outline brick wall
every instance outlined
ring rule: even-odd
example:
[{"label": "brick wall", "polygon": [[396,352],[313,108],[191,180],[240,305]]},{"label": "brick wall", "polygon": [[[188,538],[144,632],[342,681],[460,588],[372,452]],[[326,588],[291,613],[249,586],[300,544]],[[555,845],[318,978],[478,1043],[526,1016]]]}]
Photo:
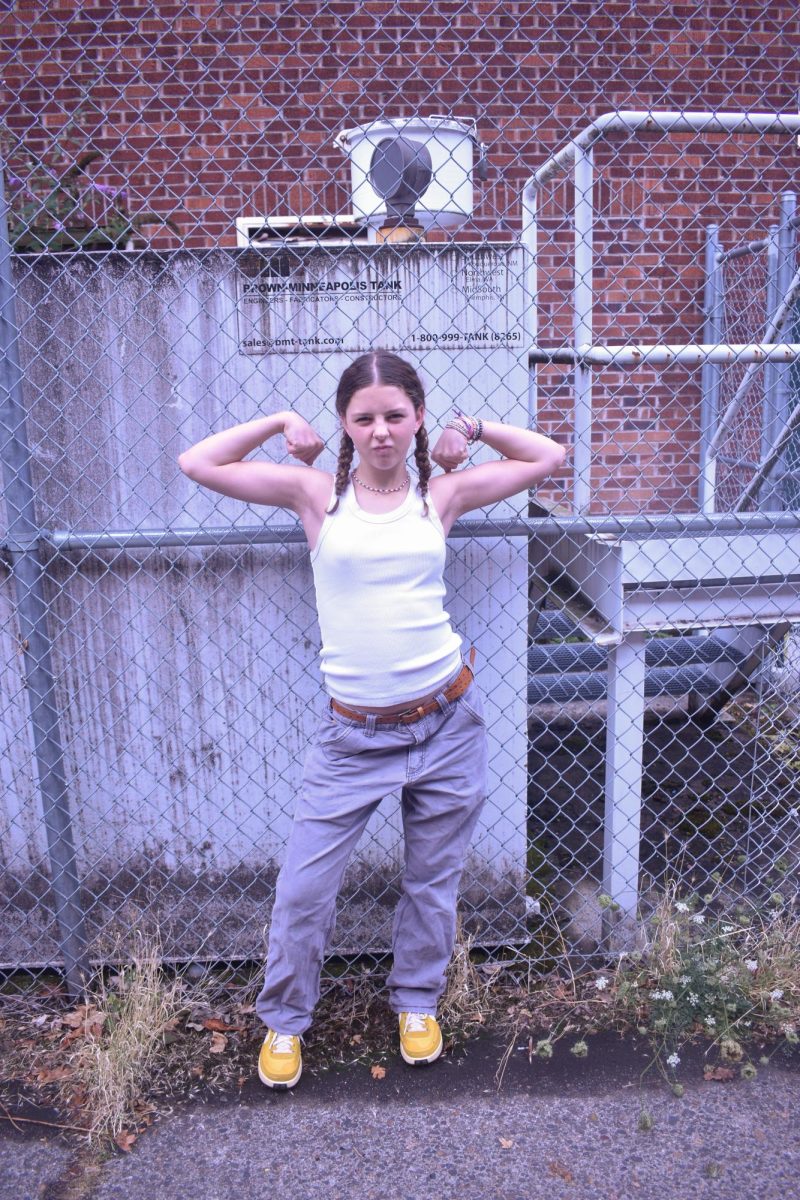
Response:
[{"label": "brick wall", "polygon": [[[97,180],[130,188],[133,208],[173,215],[181,237],[152,225],[148,236],[155,247],[235,245],[235,216],[349,209],[348,167],[331,140],[336,132],[384,114],[443,113],[474,117],[490,152],[491,178],[476,187],[476,219],[459,237],[509,238],[520,232],[520,188],[535,167],[600,112],[625,107],[795,111],[800,69],[795,4],[661,3],[495,3],[490,0],[410,0],[400,3],[300,0],[296,3],[33,3],[21,0],[0,13],[0,37],[7,64],[3,80],[6,138],[22,137],[42,154],[76,111],[84,144],[104,152]],[[633,142],[614,139],[598,150],[597,307],[595,330],[597,340],[700,340],[704,227],[718,222],[728,242],[762,233],[775,216],[778,193],[792,186],[799,156],[793,144],[776,139],[648,137]],[[690,508],[695,504],[700,375],[676,368],[661,374],[608,372],[597,381],[594,478],[600,506]],[[541,215],[548,234],[540,258],[543,343],[570,339],[570,186],[561,182],[548,191]],[[563,369],[541,372],[540,417],[543,428],[564,439],[571,429],[571,400]]]}]

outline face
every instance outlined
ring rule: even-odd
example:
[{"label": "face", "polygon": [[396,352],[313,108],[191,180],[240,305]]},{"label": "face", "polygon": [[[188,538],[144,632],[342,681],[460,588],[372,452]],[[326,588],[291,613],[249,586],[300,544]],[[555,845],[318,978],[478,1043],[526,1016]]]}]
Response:
[{"label": "face", "polygon": [[397,387],[377,384],[360,389],[351,396],[342,425],[353,441],[360,460],[378,470],[392,470],[405,461],[411,444],[424,419],[424,410],[416,412],[413,404],[404,391]]}]

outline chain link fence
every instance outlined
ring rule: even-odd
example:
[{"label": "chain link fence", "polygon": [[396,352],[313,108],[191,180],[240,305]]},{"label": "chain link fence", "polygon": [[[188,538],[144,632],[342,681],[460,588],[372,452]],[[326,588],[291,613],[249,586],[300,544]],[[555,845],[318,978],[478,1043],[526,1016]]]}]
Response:
[{"label": "chain link fence", "polygon": [[[260,962],[305,747],[322,704],[312,578],[304,539],[291,514],[232,501],[196,486],[178,470],[178,453],[211,432],[292,406],[309,419],[329,447],[317,465],[333,470],[338,440],[332,397],[342,368],[365,348],[386,347],[413,361],[425,381],[431,441],[453,406],[540,430],[571,448],[563,473],[535,492],[465,517],[450,536],[448,610],[467,643],[476,645],[491,745],[491,792],[461,884],[462,929],[491,960],[548,963],[632,946],[638,912],[670,876],[688,889],[718,884],[729,902],[778,893],[793,902],[799,849],[800,556],[795,209],[800,72],[794,5],[465,3],[76,3],[4,5],[0,33],[6,56],[3,156],[9,239],[1,245],[4,505],[0,515],[1,969],[18,983],[61,969],[76,992],[85,967],[126,957],[133,932],[157,935],[167,962]],[[386,956],[403,872],[398,796],[388,796],[368,828],[345,877],[329,967]],[[288,462],[281,438],[257,453]]]}]

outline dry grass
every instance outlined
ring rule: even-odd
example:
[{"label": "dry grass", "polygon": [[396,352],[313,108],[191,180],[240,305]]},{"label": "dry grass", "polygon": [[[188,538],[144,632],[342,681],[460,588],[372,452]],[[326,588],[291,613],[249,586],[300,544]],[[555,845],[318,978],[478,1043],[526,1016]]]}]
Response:
[{"label": "dry grass", "polygon": [[118,1140],[126,1128],[137,1123],[136,1106],[142,1102],[166,1031],[176,1023],[183,1006],[183,989],[180,979],[167,979],[160,968],[161,954],[157,943],[138,936],[130,965],[108,985],[100,973],[91,988],[92,1004],[85,1006],[84,1020],[90,1023],[89,1035],[75,1040],[73,1050],[64,1056],[68,1071],[69,1098],[73,1104],[76,1094],[82,1099],[81,1108],[90,1121],[93,1135]]},{"label": "dry grass", "polygon": [[471,957],[474,939],[469,935],[465,936],[459,915],[453,954],[446,973],[446,989],[439,1002],[438,1013],[440,1021],[450,1030],[467,1035],[470,1027],[485,1025],[492,1011],[494,998],[493,989],[502,969],[499,964],[491,964],[480,967],[473,962]]},{"label": "dry grass", "polygon": [[663,977],[678,973],[681,967],[685,941],[685,932],[675,918],[675,907],[678,900],[680,890],[676,881],[668,880],[663,891],[657,895],[652,913],[648,921],[639,923],[640,941],[643,959],[647,962],[650,973]]},{"label": "dry grass", "polygon": [[757,918],[751,929],[753,947],[762,962],[768,964],[775,983],[800,996],[800,918],[796,911],[777,909],[769,919]]}]

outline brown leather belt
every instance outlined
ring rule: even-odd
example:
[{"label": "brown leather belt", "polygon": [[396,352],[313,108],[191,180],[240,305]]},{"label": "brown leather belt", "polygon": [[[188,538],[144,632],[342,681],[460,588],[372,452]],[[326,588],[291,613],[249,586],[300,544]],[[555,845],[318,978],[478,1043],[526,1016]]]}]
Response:
[{"label": "brown leather belt", "polygon": [[[412,723],[421,719],[425,716],[439,710],[439,705],[435,699],[412,708],[391,714],[370,714],[349,708],[332,698],[330,703],[333,710],[341,715],[361,723],[366,723],[368,715],[375,715],[377,724]],[[454,701],[467,691],[474,677],[470,667],[465,663],[458,676],[444,691],[445,700]]]}]

